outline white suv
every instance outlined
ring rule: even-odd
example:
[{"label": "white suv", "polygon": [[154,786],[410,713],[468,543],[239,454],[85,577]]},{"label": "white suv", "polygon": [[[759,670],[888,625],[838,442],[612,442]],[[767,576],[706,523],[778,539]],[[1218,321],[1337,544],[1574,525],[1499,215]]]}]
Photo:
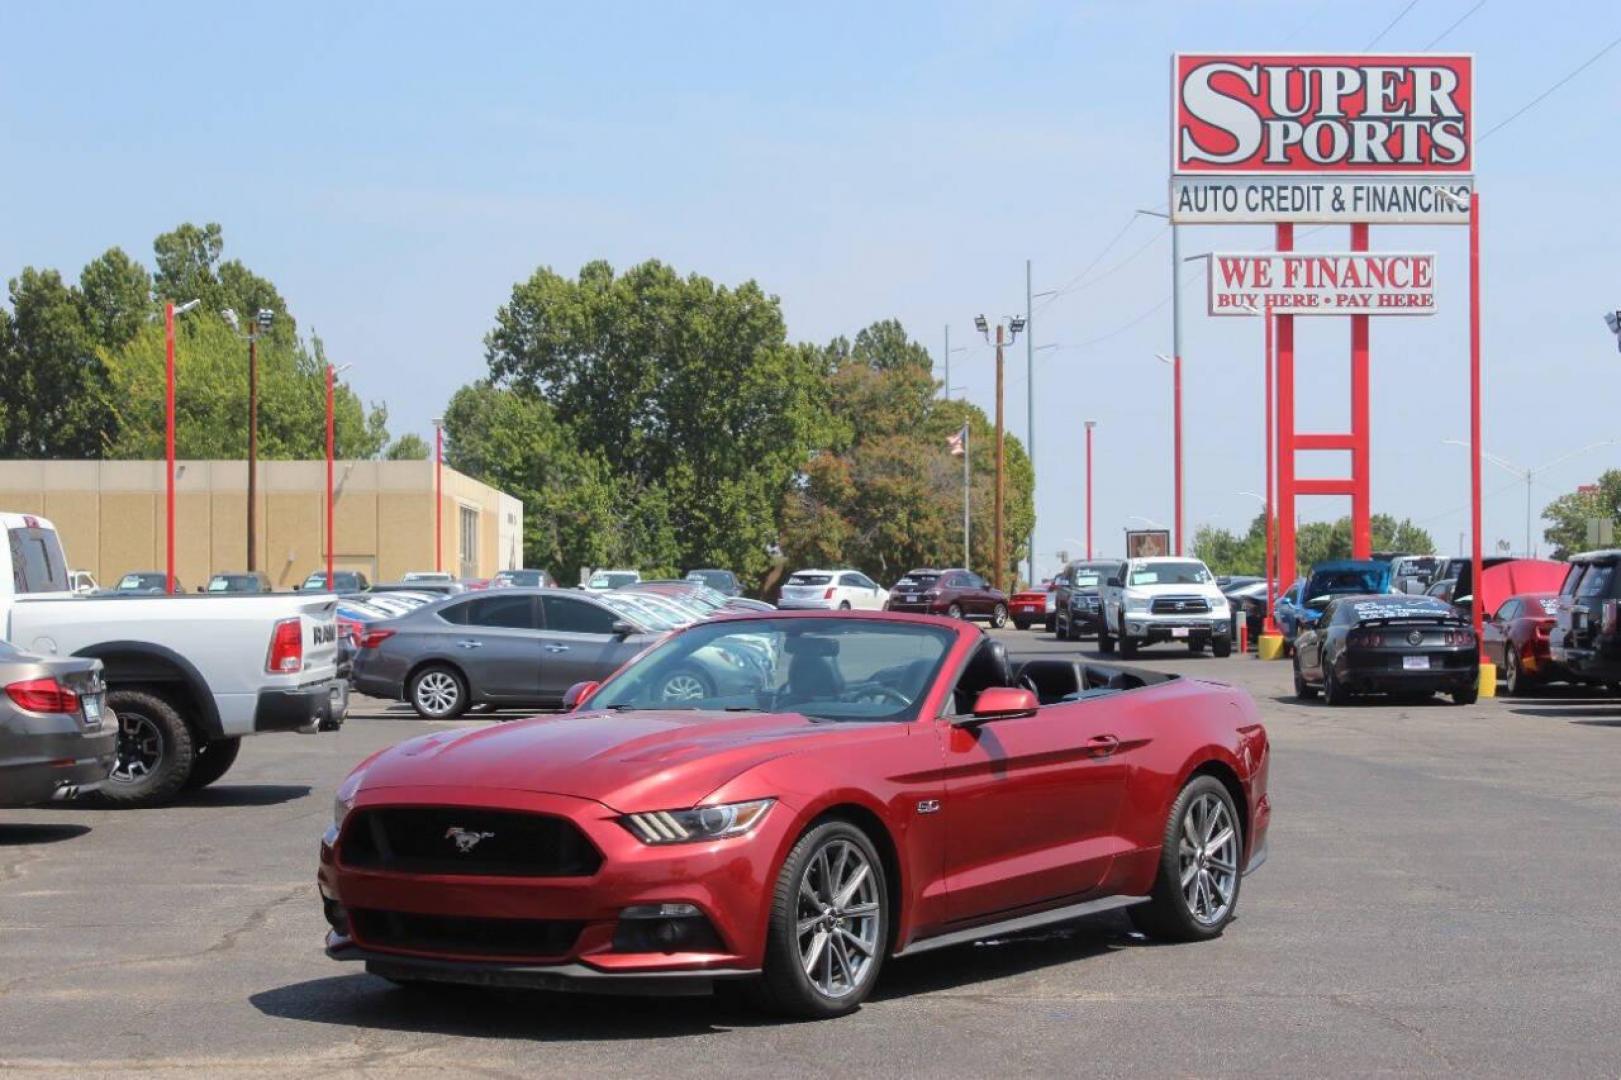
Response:
[{"label": "white suv", "polygon": [[1100,651],[1112,653],[1117,639],[1122,657],[1133,658],[1139,646],[1165,641],[1185,642],[1194,654],[1209,646],[1216,657],[1231,655],[1231,609],[1202,560],[1181,557],[1156,557],[1127,559],[1101,589],[1104,623],[1099,639]]}]

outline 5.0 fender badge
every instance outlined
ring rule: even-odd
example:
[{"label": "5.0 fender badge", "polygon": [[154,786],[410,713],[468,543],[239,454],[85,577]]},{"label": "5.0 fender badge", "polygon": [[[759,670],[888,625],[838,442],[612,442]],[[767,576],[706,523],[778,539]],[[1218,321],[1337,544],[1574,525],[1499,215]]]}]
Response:
[{"label": "5.0 fender badge", "polygon": [[926,799],[918,802],[916,811],[920,814],[931,814],[939,811],[940,807],[940,801],[936,799]]}]

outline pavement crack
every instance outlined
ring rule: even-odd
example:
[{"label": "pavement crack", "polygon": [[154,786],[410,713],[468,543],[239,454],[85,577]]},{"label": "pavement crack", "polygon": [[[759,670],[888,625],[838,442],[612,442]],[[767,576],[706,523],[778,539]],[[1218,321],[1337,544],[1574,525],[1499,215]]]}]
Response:
[{"label": "pavement crack", "polygon": [[274,910],[293,901],[306,898],[311,886],[300,885],[270,900],[254,906],[240,924],[226,931],[215,941],[200,949],[167,955],[100,960],[27,974],[0,984],[0,997],[4,997],[22,985],[91,971],[138,967],[193,959],[225,952],[233,948],[241,938],[264,926]]}]

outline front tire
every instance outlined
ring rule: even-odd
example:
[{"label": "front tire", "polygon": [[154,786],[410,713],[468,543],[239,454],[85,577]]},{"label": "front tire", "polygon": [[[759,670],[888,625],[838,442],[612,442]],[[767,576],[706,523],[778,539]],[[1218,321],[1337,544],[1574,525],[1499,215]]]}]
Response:
[{"label": "front tire", "polygon": [[1111,654],[1115,652],[1115,642],[1108,631],[1106,618],[1099,624],[1098,637],[1098,648],[1100,653]]},{"label": "front tire", "polygon": [[189,791],[202,789],[221,779],[231,768],[238,756],[241,746],[241,737],[207,741],[197,747],[195,759],[190,773],[182,788]]},{"label": "front tire", "polygon": [[109,779],[96,794],[102,804],[123,808],[146,808],[168,804],[183,790],[193,770],[196,754],[192,732],[172,704],[160,696],[143,690],[113,689],[107,695],[107,708],[117,717],[120,728],[115,763]]},{"label": "front tire", "polygon": [[1212,640],[1212,653],[1215,658],[1226,658],[1231,656],[1233,646],[1232,640],[1229,636],[1228,638],[1216,638]]},{"label": "front tire", "polygon": [[1136,657],[1138,650],[1138,642],[1126,635],[1123,619],[1119,627],[1119,652],[1123,659],[1132,659]]},{"label": "front tire", "polygon": [[889,903],[882,863],[867,834],[845,820],[832,820],[813,827],[798,840],[785,862],[774,891],[760,989],[764,1004],[775,1011],[807,1019],[832,1018],[855,1010],[872,993],[887,949],[889,926]]},{"label": "front tire", "polygon": [[1204,941],[1220,935],[1236,911],[1242,878],[1240,862],[1244,848],[1241,821],[1231,796],[1224,785],[1213,776],[1201,775],[1191,780],[1179,794],[1168,817],[1163,837],[1159,871],[1149,902],[1128,908],[1129,917],[1141,932],[1161,940],[1184,942]]},{"label": "front tire", "polygon": [[468,689],[465,681],[455,670],[443,665],[431,665],[421,670],[411,679],[408,696],[415,711],[424,719],[447,720],[459,716],[468,706]]},{"label": "front tire", "polygon": [[994,607],[991,615],[990,624],[992,628],[1001,628],[1006,624],[1008,617],[1008,610],[1005,604],[997,603]]}]

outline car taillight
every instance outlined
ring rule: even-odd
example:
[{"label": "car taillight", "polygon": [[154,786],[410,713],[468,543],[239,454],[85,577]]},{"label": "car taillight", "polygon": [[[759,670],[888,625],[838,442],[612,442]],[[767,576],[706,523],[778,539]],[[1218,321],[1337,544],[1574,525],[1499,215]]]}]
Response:
[{"label": "car taillight", "polygon": [[1535,629],[1535,633],[1538,638],[1549,638],[1554,621],[1552,620],[1546,620],[1537,622]]},{"label": "car taillight", "polygon": [[828,587],[824,593],[824,599],[832,599],[836,590],[832,587]]},{"label": "car taillight", "polygon": [[1375,648],[1382,647],[1387,643],[1384,633],[1368,630],[1354,630],[1347,635],[1347,642],[1349,646],[1365,648]]},{"label": "car taillight", "polygon": [[1616,632],[1618,623],[1618,603],[1614,600],[1605,600],[1602,607],[1601,633],[1612,634]]},{"label": "car taillight", "polygon": [[6,694],[16,706],[26,711],[41,713],[64,713],[73,714],[79,711],[79,698],[75,693],[65,688],[53,678],[39,678],[12,683],[6,686]]},{"label": "car taillight", "polygon": [[336,620],[339,631],[353,644],[358,643],[362,627],[359,621],[346,618],[339,616]]},{"label": "car taillight", "polygon": [[303,667],[302,620],[297,617],[278,621],[274,627],[265,669],[272,674],[286,674],[300,672]]},{"label": "car taillight", "polygon": [[371,649],[376,648],[395,634],[395,630],[376,628],[368,628],[362,630],[356,642],[358,647],[364,649]]},{"label": "car taillight", "polygon": [[1450,646],[1467,646],[1475,644],[1475,636],[1472,630],[1463,629],[1461,630],[1446,630],[1443,635],[1443,644]]}]

